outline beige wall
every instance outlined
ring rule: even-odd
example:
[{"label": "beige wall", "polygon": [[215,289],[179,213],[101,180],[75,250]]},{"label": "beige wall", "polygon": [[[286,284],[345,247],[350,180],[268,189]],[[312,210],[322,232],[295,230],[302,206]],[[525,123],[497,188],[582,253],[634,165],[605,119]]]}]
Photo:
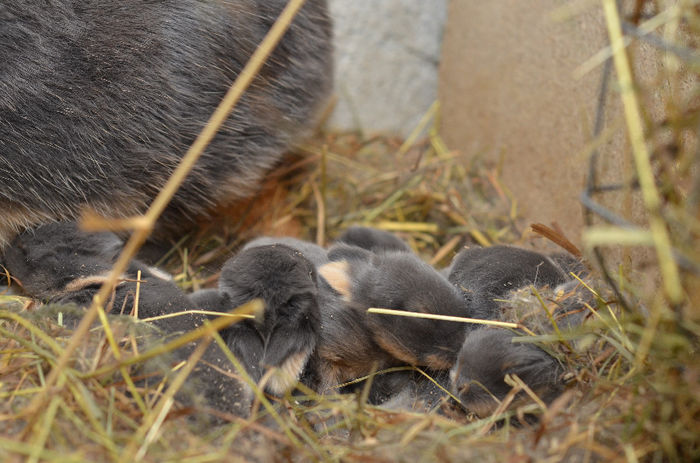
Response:
[{"label": "beige wall", "polygon": [[[591,138],[602,71],[601,65],[578,80],[573,77],[573,71],[607,44],[603,15],[597,3],[587,12],[566,21],[553,21],[551,12],[567,2],[552,0],[525,1],[519,0],[492,0],[488,1],[452,0],[449,7],[440,73],[440,97],[443,107],[443,134],[449,146],[459,150],[466,156],[482,154],[496,162],[503,155],[503,181],[514,193],[518,201],[520,213],[530,222],[559,223],[572,240],[579,245],[582,226],[582,210],[578,198],[584,184],[587,157],[581,152]],[[603,152],[606,168],[619,172],[623,165],[623,130]],[[609,91],[607,121],[620,121],[619,104],[615,93]]]}]

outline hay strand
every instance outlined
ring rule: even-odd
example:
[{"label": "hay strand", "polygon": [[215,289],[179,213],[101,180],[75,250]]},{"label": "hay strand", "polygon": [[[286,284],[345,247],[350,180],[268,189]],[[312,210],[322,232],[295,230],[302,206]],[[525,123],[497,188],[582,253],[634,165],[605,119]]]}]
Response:
[{"label": "hay strand", "polygon": [[380,308],[367,308],[367,313],[387,315],[398,316],[413,318],[430,319],[444,321],[449,321],[463,323],[477,324],[516,329],[521,325],[515,323],[505,322],[494,320],[479,319],[464,317],[451,316],[436,314],[414,312],[399,310]]}]

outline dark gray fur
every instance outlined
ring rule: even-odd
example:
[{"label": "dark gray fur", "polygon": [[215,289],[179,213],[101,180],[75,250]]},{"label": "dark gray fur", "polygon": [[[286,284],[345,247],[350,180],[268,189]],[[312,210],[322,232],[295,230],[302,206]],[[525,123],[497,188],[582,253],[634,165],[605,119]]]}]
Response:
[{"label": "dark gray fur", "polygon": [[[269,367],[290,366],[286,370],[291,379],[299,379],[310,357],[315,354],[320,325],[316,268],[299,250],[280,244],[271,244],[244,249],[224,264],[219,282],[219,289],[227,298],[232,307],[236,307],[256,298],[261,298],[265,305],[264,313],[254,320],[245,320],[225,330],[221,334],[233,353],[246,364],[253,379],[258,381]],[[271,383],[267,390],[274,393],[283,393],[291,383],[283,380],[284,386]],[[287,363],[298,355],[300,361]]]},{"label": "dark gray fur", "polygon": [[192,305],[198,309],[219,312],[229,312],[237,307],[231,306],[231,301],[227,294],[223,293],[217,288],[199,290],[188,295],[188,298]]},{"label": "dark gray fur", "polygon": [[[563,389],[562,377],[564,370],[557,360],[536,346],[526,343],[515,343],[511,340],[517,335],[507,330],[494,328],[481,328],[469,333],[459,353],[458,361],[451,370],[451,383],[453,391],[464,407],[482,417],[491,415],[512,388],[504,381],[507,374],[516,375],[546,403],[551,402]],[[516,401],[525,397],[525,392],[520,391]]]},{"label": "dark gray fur", "polygon": [[[26,293],[44,302],[64,304],[73,303],[79,306],[89,306],[101,285],[101,281],[111,269],[122,246],[121,240],[111,232],[91,233],[83,232],[73,222],[58,222],[44,225],[18,235],[6,250],[4,259],[12,277],[18,281]],[[150,267],[134,259],[116,287],[107,307],[113,313],[121,313],[124,307],[130,312],[135,295],[137,274],[141,271],[139,306],[139,318],[155,317],[193,308],[185,295],[171,280],[164,279]],[[183,316],[155,321],[155,325],[167,332],[180,332],[190,330],[201,322],[201,317]]]},{"label": "dark gray fur", "polygon": [[491,319],[496,316],[498,304],[494,299],[501,299],[511,291],[529,285],[554,288],[570,279],[562,268],[551,258],[543,254],[520,248],[509,246],[494,246],[484,248],[478,247],[465,249],[458,253],[450,265],[448,279],[463,292],[465,298],[473,308],[475,317]]},{"label": "dark gray fur", "polygon": [[[16,237],[6,250],[5,257],[6,264],[12,276],[19,281],[27,294],[46,302],[58,304],[74,304],[80,307],[88,307],[101,285],[99,277],[105,275],[112,267],[122,245],[118,237],[111,233],[87,233],[80,230],[72,221],[47,224],[24,232]],[[139,261],[132,261],[121,283],[117,285],[106,307],[112,314],[130,313],[135,298],[137,271],[142,270],[139,297],[139,318],[143,319],[196,308],[171,280],[161,278],[157,272]],[[203,396],[207,404],[222,411],[243,415],[247,415],[252,398],[251,391],[237,379],[219,372],[202,362],[198,364],[189,379],[187,389],[195,395]],[[203,323],[205,317],[194,313],[152,322],[166,338],[194,329]],[[211,344],[203,355],[203,360],[223,370],[231,371],[232,367],[216,344]],[[173,352],[173,361],[177,362],[188,358],[195,346],[191,344]],[[186,403],[191,403],[191,394],[181,394],[179,398]],[[82,280],[88,284],[74,285]],[[96,281],[89,284],[91,277]],[[77,324],[77,319],[71,322]]]},{"label": "dark gray fur", "polygon": [[394,357],[404,362],[435,368],[448,368],[454,362],[456,354],[464,339],[466,325],[452,322],[365,313],[368,308],[374,307],[453,316],[471,316],[470,309],[464,302],[460,292],[435,270],[412,253],[397,251],[389,251],[370,255],[368,260],[348,259],[352,285],[349,309],[361,316],[372,335],[374,342]]},{"label": "dark gray fur", "polygon": [[351,226],[336,241],[363,248],[373,252],[394,251],[400,251],[411,252],[410,247],[402,240],[395,235],[385,231],[369,227],[359,226]]},{"label": "dark gray fur", "polygon": [[317,267],[329,262],[327,251],[323,248],[313,243],[290,237],[259,237],[247,243],[243,249],[248,249],[253,247],[277,244],[281,244],[297,250],[301,252],[305,258],[311,262]]},{"label": "dark gray fur", "polygon": [[[75,218],[86,205],[107,216],[125,216],[143,212],[172,172],[285,4],[286,0],[10,0],[0,6],[0,249],[20,230],[48,221]],[[278,162],[284,150],[314,122],[314,115],[331,88],[331,28],[325,0],[309,0],[261,71],[173,199],[160,222],[158,232],[180,229],[216,205],[251,195],[263,176]]]},{"label": "dark gray fur", "polygon": [[[459,316],[495,318],[500,317],[498,298],[504,298],[513,290],[529,285],[554,287],[571,282],[560,263],[575,267],[578,261],[562,257],[556,261],[545,255],[519,248],[502,246],[461,251],[450,268],[448,279],[411,253],[396,248],[396,242],[369,229],[360,231],[361,240],[354,244],[353,239],[341,240],[327,251],[313,244],[289,238],[260,238],[248,244],[242,252],[250,254],[236,272],[224,269],[220,288],[235,287],[241,302],[257,296],[269,300],[273,293],[281,302],[300,287],[310,294],[309,282],[297,272],[287,272],[276,263],[280,260],[279,250],[292,246],[285,253],[297,264],[310,260],[319,270],[315,297],[320,310],[320,326],[315,355],[310,356],[303,377],[323,392],[333,392],[339,384],[387,368],[409,364],[431,369],[438,382],[451,389],[468,409],[478,414],[491,413],[511,388],[503,381],[506,374],[516,374],[547,403],[561,391],[563,367],[553,357],[534,345],[512,342],[514,332],[451,322],[368,314],[367,307],[378,307]],[[446,397],[439,388],[413,371],[376,375],[368,400],[393,408],[432,409]],[[337,264],[347,273],[349,285],[346,293],[326,281],[323,266]],[[258,334],[242,345],[243,336],[234,336],[236,348],[245,359],[252,352],[262,352],[264,336]],[[312,337],[311,330],[301,329],[301,339]],[[370,240],[373,236],[380,237],[375,244]],[[294,340],[299,350],[302,343]],[[258,354],[253,363],[264,354]],[[280,306],[279,302],[267,305]]]},{"label": "dark gray fur", "polygon": [[[436,271],[413,254],[403,250],[406,245],[396,237],[387,240],[388,233],[363,227],[362,233],[364,248],[341,241],[327,251],[314,244],[290,238],[263,237],[248,243],[240,254],[225,265],[220,282],[221,291],[236,286],[234,293],[245,295],[239,299],[241,303],[252,297],[262,297],[267,301],[265,294],[274,294],[282,301],[289,292],[308,285],[304,278],[294,277],[276,264],[279,259],[272,250],[292,247],[296,252],[295,259],[311,261],[317,269],[330,262],[346,262],[351,295],[347,300],[331,286],[322,276],[318,277],[316,298],[320,311],[320,328],[317,348],[318,358],[311,358],[310,368],[318,371],[306,372],[305,377],[318,382],[310,384],[325,391],[345,381],[370,373],[374,367],[384,368],[408,363],[449,368],[456,359],[456,354],[464,339],[464,325],[430,320],[422,320],[367,314],[366,308],[379,307],[466,316],[461,293]],[[246,266],[233,264],[244,254],[249,254]],[[379,390],[386,381],[393,384],[393,378],[378,379]],[[307,335],[303,332],[292,337],[305,339]],[[378,237],[376,244],[371,242],[372,237]],[[373,395],[384,396],[380,391]]]},{"label": "dark gray fur", "polygon": [[[572,284],[567,270],[583,270],[578,260],[564,256],[553,259],[543,254],[514,247],[500,246],[464,250],[454,260],[448,273],[452,288],[442,276],[410,253],[384,250],[380,245],[375,253],[371,244],[358,248],[342,242],[329,250],[330,260],[348,262],[352,285],[350,301],[336,307],[340,312],[329,319],[327,310],[321,310],[324,318],[320,341],[322,365],[337,364],[330,372],[341,371],[357,375],[366,374],[371,366],[382,368],[407,363],[437,370],[451,369],[450,386],[466,408],[479,414],[491,413],[511,388],[504,382],[505,374],[516,374],[546,402],[550,402],[562,389],[561,377],[564,371],[558,361],[535,345],[511,342],[515,334],[505,330],[448,322],[366,314],[366,307],[395,308],[412,311],[481,318],[500,318],[500,299],[506,298],[511,291],[529,285],[554,288]],[[382,376],[373,387],[370,397],[380,401],[391,394],[383,390],[395,388],[396,398],[387,400],[387,404],[434,403],[436,391],[432,390],[432,400],[416,380],[406,381],[404,372]],[[350,379],[341,375],[338,380]]]},{"label": "dark gray fur", "polygon": [[[442,387],[449,391],[449,373],[445,370],[426,370],[426,374],[430,376],[430,379],[415,370],[391,372],[374,376],[368,398],[368,402],[379,405],[386,409],[421,412],[428,412],[436,409],[446,401],[447,397]],[[362,383],[357,387],[363,387]]]},{"label": "dark gray fur", "polygon": [[[505,374],[517,374],[546,404],[554,399],[563,387],[561,377],[564,371],[559,362],[537,346],[526,343],[512,343],[512,337],[520,335],[503,329],[479,328],[469,332],[451,371],[451,387],[466,408],[482,416],[489,415],[512,388],[504,382]],[[462,290],[464,296],[479,317],[490,319],[500,319],[502,302],[510,292],[526,286],[570,289],[577,281],[569,276],[569,272],[585,273],[585,268],[580,261],[572,256],[561,254],[551,257],[537,252],[509,246],[495,246],[484,248],[472,248],[463,250],[454,258],[449,270],[449,280]],[[563,314],[560,322],[563,326],[580,323],[582,319],[578,314],[567,316],[566,312],[574,307],[560,307],[556,314]],[[577,296],[573,301],[580,301]]]}]

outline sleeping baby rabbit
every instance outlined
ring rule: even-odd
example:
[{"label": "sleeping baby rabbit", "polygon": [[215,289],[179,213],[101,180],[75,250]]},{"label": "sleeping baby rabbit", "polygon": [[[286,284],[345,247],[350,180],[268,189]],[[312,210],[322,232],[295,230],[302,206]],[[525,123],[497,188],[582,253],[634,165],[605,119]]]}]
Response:
[{"label": "sleeping baby rabbit", "polygon": [[[493,413],[512,388],[505,381],[506,375],[516,375],[536,394],[546,403],[550,402],[563,390],[565,369],[555,358],[533,343],[516,342],[514,338],[526,335],[521,331],[490,327],[478,327],[468,333],[450,373],[451,389],[467,409],[483,417]],[[560,291],[573,292],[578,281],[569,276],[568,272],[582,274],[586,270],[580,261],[569,255],[558,255],[548,256],[537,252],[509,246],[494,246],[485,248],[471,248],[462,250],[453,260],[449,270],[449,280],[463,291],[465,299],[475,306],[480,317],[515,322],[521,321],[512,318],[514,314],[509,305],[513,304],[512,292],[531,286],[541,289],[547,287],[554,294]],[[576,291],[575,297],[568,298],[554,310],[553,316],[560,325],[574,325],[580,323],[582,318],[579,308],[584,304]],[[550,321],[539,306],[535,311],[530,310],[529,324],[540,324],[536,331],[551,330]],[[514,398],[516,407],[525,397],[525,393],[521,392]]]},{"label": "sleeping baby rabbit", "polygon": [[[89,233],[81,231],[74,222],[57,222],[43,225],[17,235],[5,252],[6,265],[13,278],[28,295],[46,303],[59,304],[62,311],[69,305],[76,306],[75,310],[66,310],[65,324],[70,327],[77,325],[82,308],[89,306],[113,265],[122,246],[121,240],[111,232]],[[179,313],[178,316],[157,319],[149,323],[157,329],[149,339],[163,344],[167,338],[193,330],[203,324],[206,317],[191,310],[203,307],[188,298],[164,272],[133,260],[105,304],[106,312],[113,314],[132,314],[140,319],[146,319]],[[178,396],[181,401],[190,404],[194,396],[201,396],[208,406],[224,412],[247,416],[253,397],[252,391],[235,375],[235,370],[217,344],[211,343],[189,378],[184,391]],[[193,342],[173,351],[171,360],[175,363],[187,359],[195,346]],[[138,313],[134,313],[138,270],[140,274],[138,300]],[[252,372],[256,365],[245,366]]]}]

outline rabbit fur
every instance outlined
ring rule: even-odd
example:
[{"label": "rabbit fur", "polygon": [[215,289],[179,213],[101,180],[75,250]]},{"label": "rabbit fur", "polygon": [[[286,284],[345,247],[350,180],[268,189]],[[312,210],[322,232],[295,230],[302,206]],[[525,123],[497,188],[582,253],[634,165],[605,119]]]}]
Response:
[{"label": "rabbit fur", "polygon": [[[86,206],[107,217],[123,217],[143,213],[173,171],[286,3],[282,0],[8,0],[0,4],[0,251],[18,232],[41,223],[75,219]],[[216,206],[252,195],[268,171],[279,162],[284,151],[314,124],[316,114],[331,89],[333,74],[331,64],[331,26],[325,0],[309,0],[171,201],[155,229],[156,239],[185,228]]]}]

